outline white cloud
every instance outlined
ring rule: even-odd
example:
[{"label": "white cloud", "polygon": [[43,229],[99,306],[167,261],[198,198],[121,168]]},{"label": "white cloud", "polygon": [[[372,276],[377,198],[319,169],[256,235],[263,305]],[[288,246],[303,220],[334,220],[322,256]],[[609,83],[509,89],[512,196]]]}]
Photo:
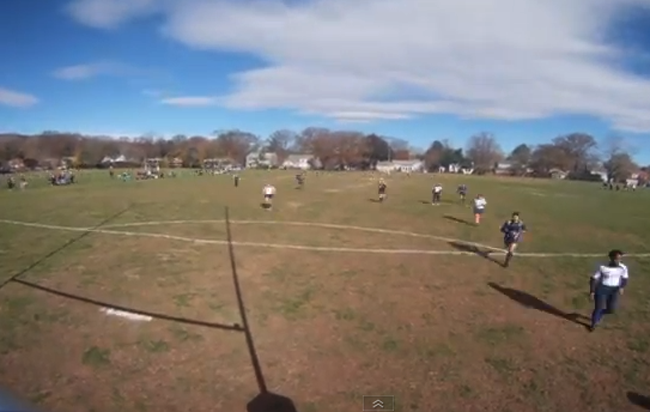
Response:
[{"label": "white cloud", "polygon": [[26,107],[31,107],[39,102],[38,98],[30,94],[15,91],[0,87],[0,105],[23,108]]},{"label": "white cloud", "polygon": [[103,61],[104,62],[99,62],[75,65],[63,67],[58,69],[53,72],[53,76],[63,80],[83,80],[99,76],[123,76],[137,74],[140,70],[125,64],[117,62]]},{"label": "white cloud", "polygon": [[164,16],[163,34],[191,47],[207,50],[227,50],[254,54],[269,62],[268,67],[237,74],[233,79],[237,86],[233,94],[219,98],[169,98],[164,103],[187,105],[225,104],[230,107],[251,109],[284,108],[346,120],[397,119],[432,113],[456,114],[460,117],[509,120],[541,118],[559,114],[580,114],[594,116],[610,122],[616,128],[635,131],[650,131],[650,80],[627,73],[620,68],[623,51],[604,41],[605,34],[623,6],[648,5],[648,0],[481,0],[318,0],[288,4],[277,1],[137,0],[77,0],[72,10],[79,21],[98,27],[113,27],[126,20],[157,12]]},{"label": "white cloud", "polygon": [[180,96],[182,97],[165,98],[160,101],[162,104],[175,106],[196,107],[201,107],[217,105],[218,101],[215,97],[203,96]]},{"label": "white cloud", "polygon": [[115,28],[122,22],[131,18],[147,14],[155,10],[157,0],[75,0],[68,4],[67,10],[73,17],[87,25],[92,27],[103,28]]}]

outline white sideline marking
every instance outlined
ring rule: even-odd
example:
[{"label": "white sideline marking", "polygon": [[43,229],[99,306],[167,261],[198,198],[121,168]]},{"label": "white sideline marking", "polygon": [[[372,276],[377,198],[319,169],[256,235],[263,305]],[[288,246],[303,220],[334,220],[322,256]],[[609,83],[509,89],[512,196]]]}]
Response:
[{"label": "white sideline marking", "polygon": [[99,310],[109,316],[115,316],[123,318],[134,321],[144,321],[148,322],[153,320],[153,318],[149,316],[115,309],[103,307]]},{"label": "white sideline marking", "polygon": [[[463,251],[406,249],[377,249],[307,246],[301,245],[264,243],[233,241],[232,245],[238,246],[295,250],[329,252],[356,253],[389,254],[449,255],[477,255],[476,253]],[[203,239],[156,233],[121,231],[52,225],[0,219],[0,223],[54,230],[81,232],[88,232],[124,236],[157,238],[201,244],[212,244],[225,245],[229,243],[224,240]],[[531,257],[535,258],[556,257],[602,257],[603,253],[518,253],[517,257]],[[340,229],[353,228],[388,233],[396,233],[409,234],[409,232],[390,231],[383,229],[349,227],[345,225],[332,225]],[[650,253],[635,254],[630,253],[625,256],[634,257],[650,257]],[[494,248],[489,248],[495,250],[490,254],[504,254],[505,251]],[[449,239],[449,241],[472,245],[461,240]],[[311,225],[305,222],[291,222],[292,224]],[[263,221],[237,221],[239,222],[258,223]],[[416,236],[428,236],[430,235],[410,234]],[[153,222],[140,222],[144,224],[153,224]],[[289,223],[279,221],[275,224]],[[437,238],[443,240],[448,238]]]},{"label": "white sideline marking", "polygon": [[[504,252],[504,249],[496,248],[487,245],[450,238],[412,232],[396,230],[347,225],[312,222],[282,221],[242,220],[231,220],[232,224],[284,225],[289,226],[317,227],[329,229],[362,231],[376,233],[398,235],[438,240],[446,242],[457,242],[466,245],[478,247],[497,252]],[[103,226],[103,228],[123,228],[127,227],[190,224],[225,223],[224,219],[214,219],[212,220],[184,220],[162,221],[138,222],[119,224],[111,224]]]}]

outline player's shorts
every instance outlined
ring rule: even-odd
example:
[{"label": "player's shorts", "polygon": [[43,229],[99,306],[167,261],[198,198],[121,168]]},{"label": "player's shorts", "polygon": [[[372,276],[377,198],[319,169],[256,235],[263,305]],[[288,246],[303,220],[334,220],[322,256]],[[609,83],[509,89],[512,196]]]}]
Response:
[{"label": "player's shorts", "polygon": [[519,243],[520,239],[519,238],[515,238],[508,236],[507,235],[504,239],[504,244],[506,247],[510,247],[511,245],[515,245]]}]

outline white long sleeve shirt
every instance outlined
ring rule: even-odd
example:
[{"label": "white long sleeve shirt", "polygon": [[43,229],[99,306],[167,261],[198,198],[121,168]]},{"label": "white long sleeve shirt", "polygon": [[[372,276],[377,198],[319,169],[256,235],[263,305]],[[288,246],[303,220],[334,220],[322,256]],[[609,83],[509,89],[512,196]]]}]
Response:
[{"label": "white long sleeve shirt", "polygon": [[619,266],[613,267],[606,265],[600,265],[592,277],[597,284],[610,287],[618,287],[623,286],[629,277],[629,275],[627,266],[621,263]]}]

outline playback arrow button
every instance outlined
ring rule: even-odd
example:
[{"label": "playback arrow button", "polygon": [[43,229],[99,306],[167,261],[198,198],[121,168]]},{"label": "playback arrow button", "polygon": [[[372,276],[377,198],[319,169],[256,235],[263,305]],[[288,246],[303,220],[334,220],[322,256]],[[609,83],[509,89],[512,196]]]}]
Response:
[{"label": "playback arrow button", "polygon": [[373,396],[363,396],[363,412],[395,411],[395,397],[391,395],[390,396],[384,395],[377,395]]}]

